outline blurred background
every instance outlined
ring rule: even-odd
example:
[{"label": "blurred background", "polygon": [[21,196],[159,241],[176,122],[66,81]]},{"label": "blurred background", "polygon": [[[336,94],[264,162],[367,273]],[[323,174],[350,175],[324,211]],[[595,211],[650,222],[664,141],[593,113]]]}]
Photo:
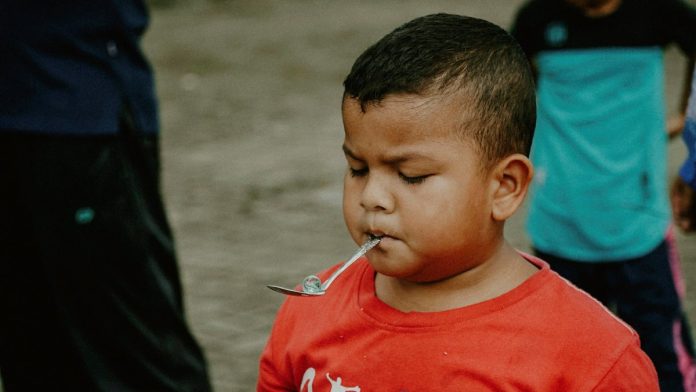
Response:
[{"label": "blurred background", "polygon": [[[369,45],[399,25],[415,17],[436,12],[449,12],[481,17],[508,29],[521,0],[435,0],[327,1],[293,0],[218,1],[208,0],[151,0],[152,23],[143,43],[155,69],[162,121],[163,189],[180,256],[188,318],[208,357],[216,391],[254,391],[258,359],[282,296],[267,289],[266,284],[294,285],[308,274],[346,259],[356,248],[344,227],[341,211],[342,174],[346,167],[341,149],[342,131],[339,106],[342,92],[342,81],[356,57]],[[691,320],[696,320],[696,238],[678,236],[688,291],[686,306]],[[666,51],[668,111],[675,112],[684,72],[684,59],[674,47]],[[524,209],[506,227],[509,240],[521,250],[529,249],[523,227]],[[679,139],[670,143],[670,175],[674,174],[686,151]]]}]

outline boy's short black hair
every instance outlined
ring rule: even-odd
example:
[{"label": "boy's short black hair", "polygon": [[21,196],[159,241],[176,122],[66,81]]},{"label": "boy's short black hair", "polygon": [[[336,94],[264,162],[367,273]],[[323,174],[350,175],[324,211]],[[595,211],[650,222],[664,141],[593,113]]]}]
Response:
[{"label": "boy's short black hair", "polygon": [[487,21],[471,17],[440,13],[417,18],[397,28],[370,47],[358,57],[344,82],[345,96],[358,100],[364,110],[371,104],[377,104],[389,94],[415,94],[429,96],[461,94],[464,98],[462,105],[471,105],[467,111],[471,119],[462,118],[462,135],[473,140],[480,151],[486,167],[500,159],[513,153],[529,154],[536,120],[536,103],[534,81],[528,60],[515,39],[501,28]]}]

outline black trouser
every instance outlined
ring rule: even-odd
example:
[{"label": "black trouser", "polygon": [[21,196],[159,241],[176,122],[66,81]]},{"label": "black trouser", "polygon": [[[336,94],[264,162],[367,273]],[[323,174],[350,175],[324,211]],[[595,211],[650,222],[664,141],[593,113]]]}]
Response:
[{"label": "black trouser", "polygon": [[666,392],[685,391],[685,385],[694,386],[694,360],[693,345],[688,325],[682,309],[675,279],[680,279],[677,263],[670,256],[676,251],[671,236],[657,247],[644,256],[627,260],[607,262],[580,262],[566,259],[536,250],[536,255],[548,262],[552,269],[597,299],[611,309],[622,319],[634,328],[640,337],[642,348],[653,362],[658,373],[661,391]]},{"label": "black trouser", "polygon": [[0,346],[0,371],[5,391],[210,391],[204,355],[189,330],[183,313],[182,296],[173,240],[165,215],[159,190],[159,154],[156,136],[138,136],[127,130],[118,135],[92,137],[38,136],[0,132]]}]

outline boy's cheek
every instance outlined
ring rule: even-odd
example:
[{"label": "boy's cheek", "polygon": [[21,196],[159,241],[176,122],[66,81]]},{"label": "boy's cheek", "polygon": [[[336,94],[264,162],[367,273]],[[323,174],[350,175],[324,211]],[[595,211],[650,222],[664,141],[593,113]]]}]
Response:
[{"label": "boy's cheek", "polygon": [[352,181],[351,182],[352,178],[348,178],[344,181],[343,198],[343,205],[344,213],[346,213],[348,209],[355,209],[360,208],[360,204],[361,190],[359,186]]},{"label": "boy's cheek", "polygon": [[355,236],[354,232],[358,230],[359,212],[359,204],[355,204],[356,201],[344,194],[343,203],[343,212],[344,220],[349,231],[351,236]]}]

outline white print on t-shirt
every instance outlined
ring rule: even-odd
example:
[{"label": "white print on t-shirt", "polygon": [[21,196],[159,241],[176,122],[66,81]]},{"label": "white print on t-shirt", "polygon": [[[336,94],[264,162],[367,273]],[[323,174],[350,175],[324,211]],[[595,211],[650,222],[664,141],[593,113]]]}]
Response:
[{"label": "white print on t-shirt", "polygon": [[[331,383],[331,388],[329,392],[360,392],[361,390],[359,386],[350,387],[346,387],[342,385],[342,378],[338,376],[335,380],[331,379],[330,375],[328,372],[326,375],[327,380]],[[308,368],[305,372],[302,379],[300,390],[300,392],[303,392],[306,384],[307,386],[307,392],[313,392],[313,385],[316,373],[315,368]]]}]

